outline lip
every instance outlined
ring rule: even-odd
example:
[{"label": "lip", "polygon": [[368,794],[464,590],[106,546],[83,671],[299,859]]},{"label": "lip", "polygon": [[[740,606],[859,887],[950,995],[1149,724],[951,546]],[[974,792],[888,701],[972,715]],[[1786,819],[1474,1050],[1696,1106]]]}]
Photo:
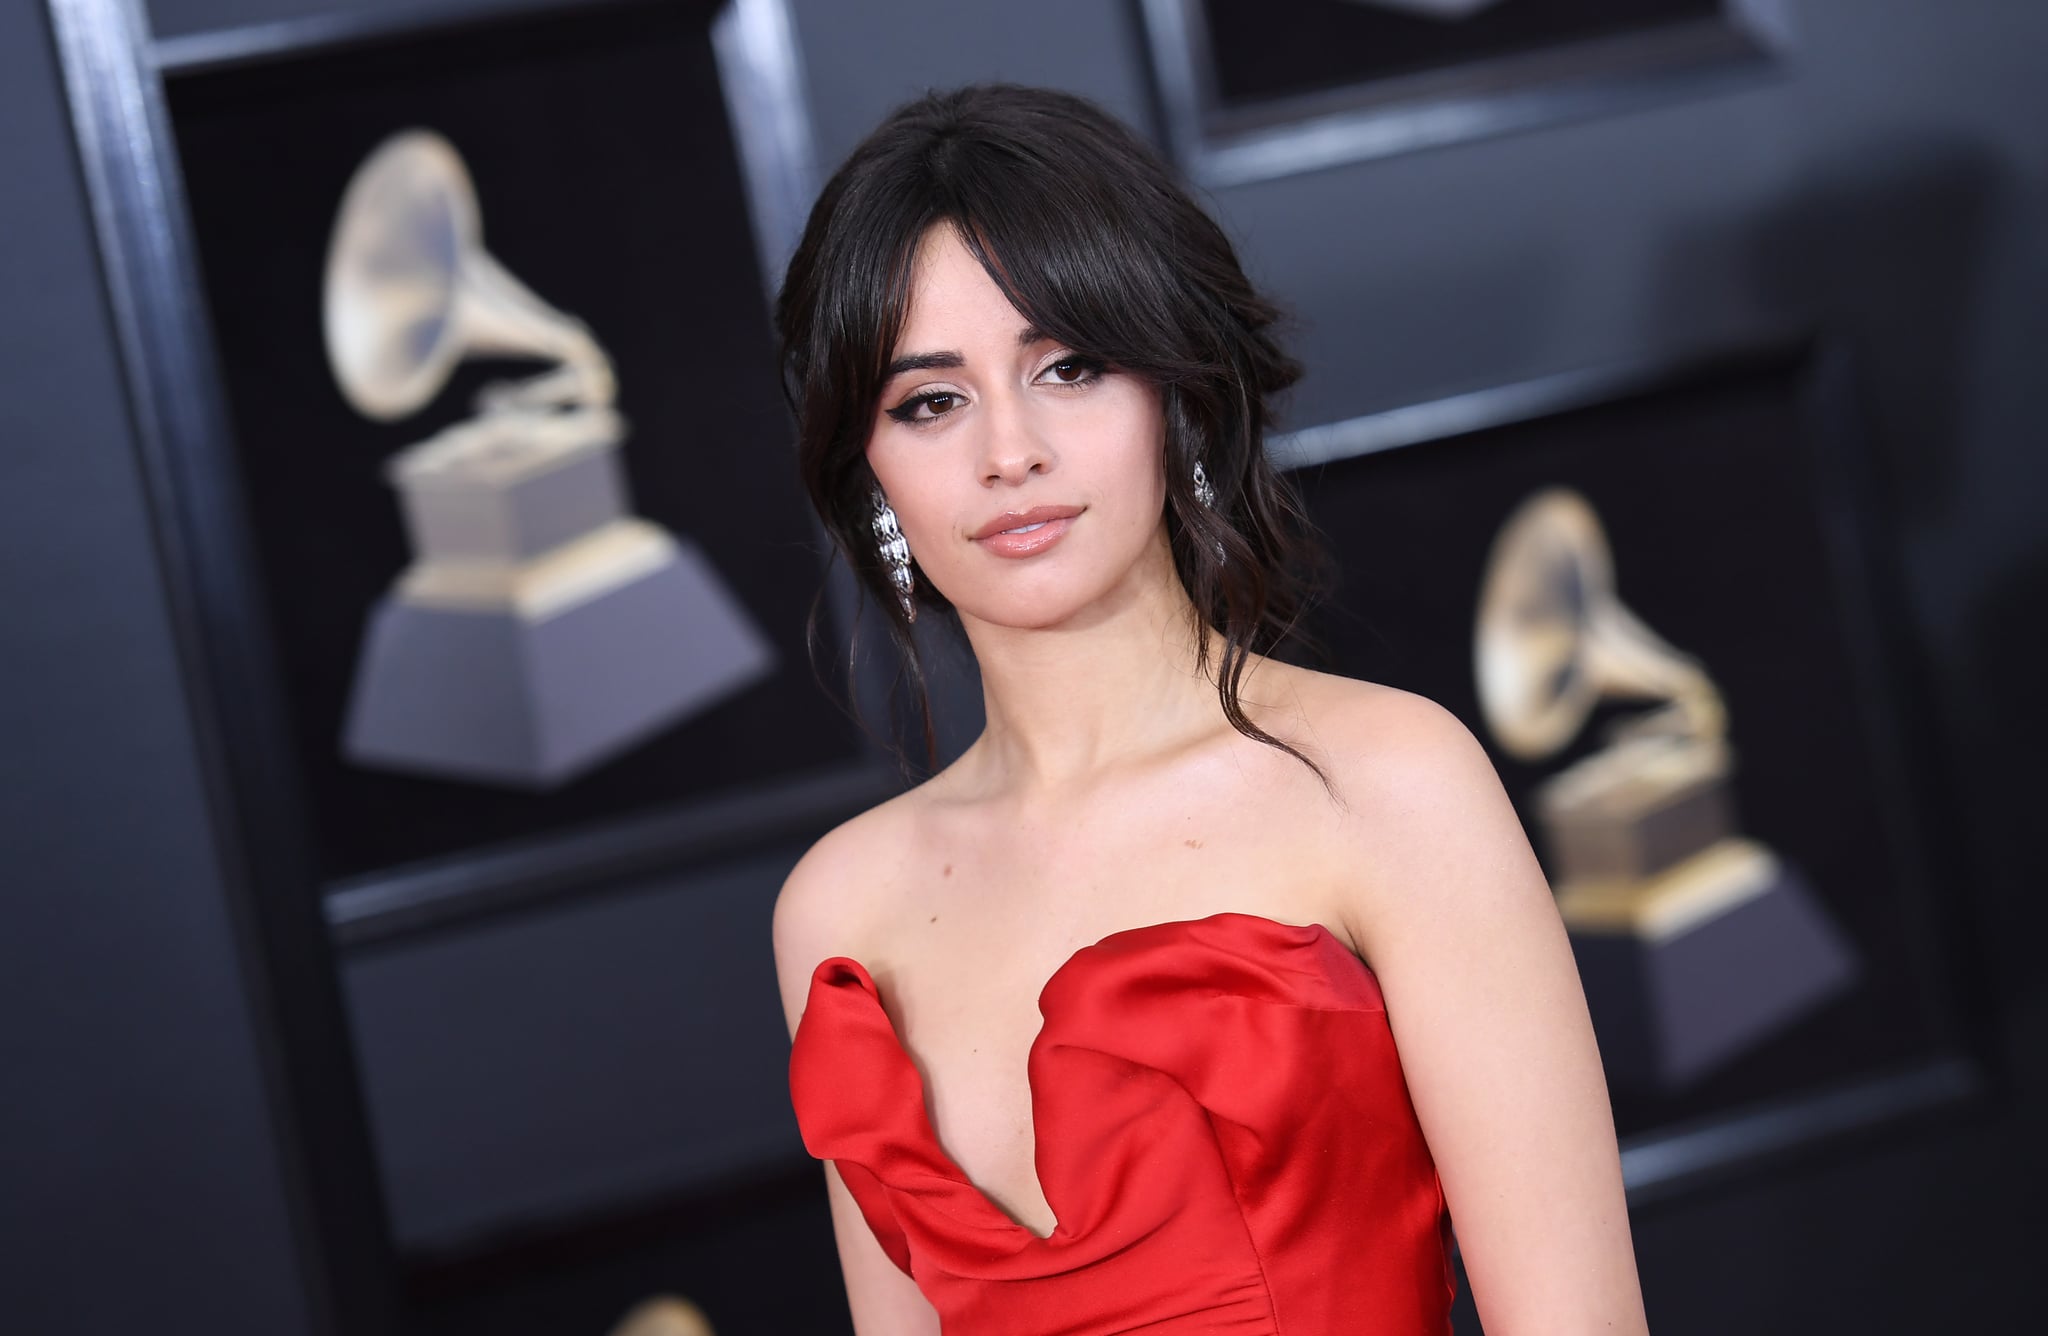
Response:
[{"label": "lip", "polygon": [[[1073,520],[1084,508],[1076,506],[1041,506],[1018,512],[1008,512],[987,524],[975,537],[975,541],[993,554],[1006,557],[1021,557],[1033,555],[1056,543],[1072,525]],[[1026,533],[1006,533],[1001,530],[1033,524],[1041,526]]]},{"label": "lip", "polygon": [[986,523],[971,536],[977,540],[986,539],[999,533],[1003,530],[1058,519],[1070,518],[1081,513],[1083,507],[1072,505],[1038,505],[1022,511],[1007,511]]}]

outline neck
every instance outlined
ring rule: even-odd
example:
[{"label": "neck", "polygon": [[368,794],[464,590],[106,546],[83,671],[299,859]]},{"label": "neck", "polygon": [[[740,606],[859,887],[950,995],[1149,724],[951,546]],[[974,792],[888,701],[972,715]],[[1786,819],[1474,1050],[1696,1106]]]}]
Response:
[{"label": "neck", "polygon": [[[1073,794],[1121,765],[1141,764],[1208,736],[1225,725],[1214,679],[1222,661],[1223,636],[1203,624],[1175,573],[1162,529],[1156,543],[1123,584],[1068,623],[1020,629],[961,616],[983,683],[986,728],[958,764],[958,777],[983,796],[1001,794],[1023,804]],[[1197,667],[1198,636],[1210,643],[1207,673]]]}]

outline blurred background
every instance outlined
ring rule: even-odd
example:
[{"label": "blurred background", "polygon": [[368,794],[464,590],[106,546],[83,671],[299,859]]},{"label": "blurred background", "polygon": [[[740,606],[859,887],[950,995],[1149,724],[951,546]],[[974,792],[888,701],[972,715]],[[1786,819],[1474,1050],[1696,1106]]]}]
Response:
[{"label": "blurred background", "polygon": [[[1338,669],[1440,699],[1488,744],[1561,898],[1612,1083],[1648,1316],[1656,1333],[2031,1330],[2040,1324],[2048,1064],[2040,616],[2048,607],[2048,7],[2020,0],[1201,0],[14,0],[0,7],[0,596],[0,1327],[19,1332],[639,1336],[850,1331],[819,1168],[797,1139],[768,937],[774,892],[811,840],[906,782],[887,746],[894,666],[803,502],[775,370],[768,301],[820,182],[887,110],[926,89],[995,78],[1096,98],[1168,153],[1292,321],[1284,336],[1308,369],[1268,446],[1297,476],[1343,576],[1317,625]],[[945,759],[980,728],[973,664],[924,622]],[[879,738],[833,706],[860,700]]]}]

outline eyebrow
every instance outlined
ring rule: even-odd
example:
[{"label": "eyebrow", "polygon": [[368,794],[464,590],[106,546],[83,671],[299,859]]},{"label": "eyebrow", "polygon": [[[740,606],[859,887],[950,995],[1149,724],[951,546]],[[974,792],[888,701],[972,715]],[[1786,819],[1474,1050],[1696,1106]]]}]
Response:
[{"label": "eyebrow", "polygon": [[[965,364],[964,358],[957,350],[904,355],[890,362],[883,373],[882,383],[886,384],[905,372],[921,370],[958,368]],[[1027,325],[1018,333],[1017,346],[1022,350],[1050,337],[1034,325]]]}]

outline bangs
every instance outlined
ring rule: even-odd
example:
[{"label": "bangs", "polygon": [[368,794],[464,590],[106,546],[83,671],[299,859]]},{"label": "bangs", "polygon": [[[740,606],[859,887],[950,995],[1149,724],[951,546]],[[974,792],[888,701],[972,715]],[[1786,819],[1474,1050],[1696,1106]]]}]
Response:
[{"label": "bangs", "polygon": [[948,225],[1019,315],[1070,349],[1164,381],[1174,379],[1199,358],[1185,331],[1198,322],[1197,303],[1156,249],[1130,244],[1138,231],[1054,177],[1016,169],[1008,162],[983,163],[981,154],[961,151],[946,164],[954,170],[932,182],[935,198],[895,240],[868,343],[868,389],[875,396],[906,322],[914,293],[917,254],[934,227]]}]

